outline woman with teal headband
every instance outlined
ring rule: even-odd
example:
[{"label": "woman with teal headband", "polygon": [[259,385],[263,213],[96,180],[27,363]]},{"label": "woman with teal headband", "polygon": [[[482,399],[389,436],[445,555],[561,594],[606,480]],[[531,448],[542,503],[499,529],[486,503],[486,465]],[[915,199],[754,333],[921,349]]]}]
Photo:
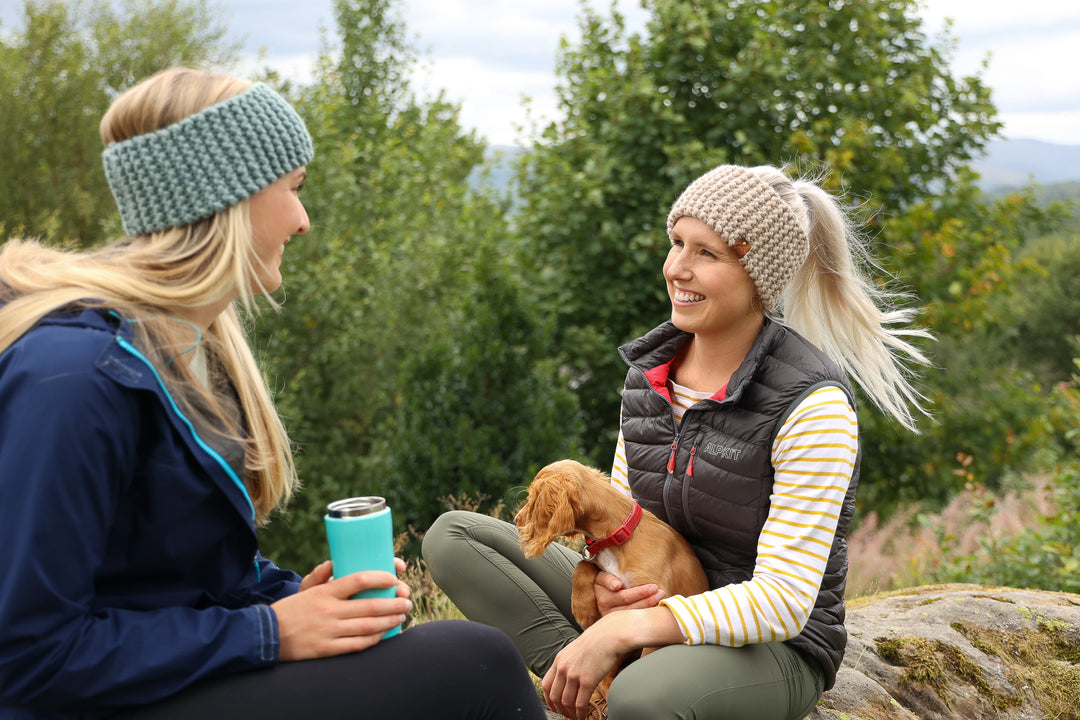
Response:
[{"label": "woman with teal headband", "polygon": [[[315,151],[303,120],[267,86],[208,72],[174,69],[152,77],[119,97],[102,120],[103,163],[127,235],[111,245],[85,253],[69,253],[14,239],[0,248],[0,639],[0,718],[212,718],[247,713],[263,718],[317,715],[340,717],[544,718],[544,713],[522,662],[502,632],[464,621],[428,622],[381,641],[410,612],[409,588],[391,573],[371,571],[334,578],[328,562],[303,577],[279,568],[259,553],[257,530],[298,486],[287,436],[243,332],[236,305],[279,288],[281,257],[291,239],[310,228],[299,194]],[[396,598],[350,599],[358,591],[397,587]]]}]

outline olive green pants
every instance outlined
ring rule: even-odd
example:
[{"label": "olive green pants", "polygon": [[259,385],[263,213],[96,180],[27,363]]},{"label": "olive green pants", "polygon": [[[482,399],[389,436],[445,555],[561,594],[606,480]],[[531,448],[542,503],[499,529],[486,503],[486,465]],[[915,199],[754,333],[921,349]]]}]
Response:
[{"label": "olive green pants", "polygon": [[[581,555],[555,543],[540,558],[526,559],[519,546],[516,528],[511,524],[477,513],[454,511],[439,517],[424,537],[423,554],[432,577],[467,618],[503,629],[515,644],[531,671],[542,678],[561,649],[582,632],[570,613],[571,574]],[[815,664],[784,643],[777,642],[739,647],[670,645],[624,668],[612,685],[607,701],[610,720],[797,720],[811,713],[823,690],[824,676]]]}]

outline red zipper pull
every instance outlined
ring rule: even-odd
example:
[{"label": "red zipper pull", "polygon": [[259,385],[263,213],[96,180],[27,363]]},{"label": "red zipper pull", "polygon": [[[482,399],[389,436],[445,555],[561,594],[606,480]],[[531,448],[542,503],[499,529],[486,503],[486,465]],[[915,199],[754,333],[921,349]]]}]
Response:
[{"label": "red zipper pull", "polygon": [[693,477],[694,458],[696,451],[696,445],[691,449],[687,472],[687,477]]},{"label": "red zipper pull", "polygon": [[667,471],[670,473],[674,472],[675,466],[676,451],[678,442],[677,438],[672,445],[671,454],[667,466]]}]

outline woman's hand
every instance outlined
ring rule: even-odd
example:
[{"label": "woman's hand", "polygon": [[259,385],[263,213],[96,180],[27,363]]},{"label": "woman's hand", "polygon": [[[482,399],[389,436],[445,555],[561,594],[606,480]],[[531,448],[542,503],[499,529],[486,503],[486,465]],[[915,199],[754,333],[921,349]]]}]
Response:
[{"label": "woman's hand", "polygon": [[569,718],[585,718],[592,693],[626,650],[621,648],[618,638],[618,615],[604,616],[560,651],[541,682],[547,704],[553,710]]},{"label": "woman's hand", "polygon": [[564,715],[581,720],[587,716],[588,704],[594,690],[622,656],[630,651],[648,647],[658,647],[685,642],[674,615],[665,606],[616,612],[604,616],[560,651],[542,681],[542,686],[548,706]]},{"label": "woman's hand", "polygon": [[[280,642],[279,660],[283,662],[333,656],[362,650],[377,643],[388,630],[403,623],[412,606],[409,587],[392,574],[384,571],[363,571],[340,578],[331,578],[332,564],[325,561],[303,578],[299,592],[270,605],[277,616]],[[351,599],[352,595],[367,589],[393,587],[397,585],[397,598],[381,598]],[[395,557],[395,566],[399,574],[405,570],[405,563]]]},{"label": "woman's hand", "polygon": [[655,607],[666,596],[663,590],[657,584],[647,584],[624,589],[618,577],[606,571],[600,571],[594,579],[594,591],[599,611],[602,616],[614,611]]}]

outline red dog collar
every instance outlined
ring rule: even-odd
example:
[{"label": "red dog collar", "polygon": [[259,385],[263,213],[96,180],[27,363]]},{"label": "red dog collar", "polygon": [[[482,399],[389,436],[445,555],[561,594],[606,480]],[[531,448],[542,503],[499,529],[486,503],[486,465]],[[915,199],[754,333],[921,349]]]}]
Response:
[{"label": "red dog collar", "polygon": [[634,530],[642,518],[642,507],[634,501],[628,517],[616,531],[607,537],[592,540],[586,539],[586,546],[582,552],[585,559],[590,560],[603,550],[614,545],[622,545],[630,539]]}]

